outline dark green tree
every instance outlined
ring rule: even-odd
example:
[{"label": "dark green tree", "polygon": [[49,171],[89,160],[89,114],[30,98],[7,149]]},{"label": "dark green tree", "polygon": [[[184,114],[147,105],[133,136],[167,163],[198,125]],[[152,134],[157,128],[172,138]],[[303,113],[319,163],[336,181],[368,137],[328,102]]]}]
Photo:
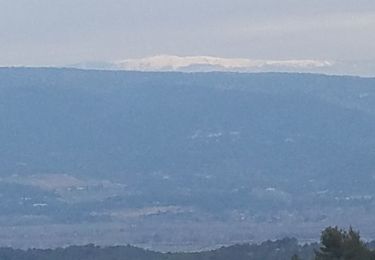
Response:
[{"label": "dark green tree", "polygon": [[321,246],[319,250],[315,254],[315,259],[318,260],[367,260],[374,259],[374,252],[368,249],[363,241],[361,241],[359,233],[355,231],[350,227],[348,231],[341,229],[337,227],[328,227],[322,232],[321,237]]}]

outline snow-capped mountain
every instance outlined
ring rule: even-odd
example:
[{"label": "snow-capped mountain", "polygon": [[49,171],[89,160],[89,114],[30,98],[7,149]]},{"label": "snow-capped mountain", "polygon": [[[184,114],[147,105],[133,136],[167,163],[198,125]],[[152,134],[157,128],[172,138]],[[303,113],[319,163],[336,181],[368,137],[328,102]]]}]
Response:
[{"label": "snow-capped mountain", "polygon": [[127,59],[115,62],[114,63],[116,68],[126,70],[151,71],[188,71],[192,72],[207,71],[242,71],[246,72],[255,71],[270,71],[274,70],[279,71],[311,70],[333,66],[334,62],[323,60],[256,60],[240,58],[224,58],[208,56],[185,56],[185,57],[169,55],[159,55],[155,56],[137,59]]},{"label": "snow-capped mountain", "polygon": [[162,71],[197,72],[223,71],[226,72],[266,72],[270,71],[281,72],[326,72],[331,69],[336,65],[336,62],[325,60],[302,59],[284,60],[264,60],[256,59],[234,58],[225,58],[209,56],[186,56],[164,55],[158,55],[149,57],[141,58],[127,59],[109,62],[86,62],[67,66],[70,67],[85,69],[125,70],[130,71]]},{"label": "snow-capped mountain", "polygon": [[374,77],[375,61],[350,61],[336,60],[302,59],[274,60],[237,58],[225,58],[209,56],[186,56],[164,55],[158,55],[144,58],[125,59],[116,61],[90,62],[85,62],[66,66],[75,68],[84,69],[115,70],[138,71],[159,71],[192,72],[209,72],[213,71],[230,72],[299,72],[318,73],[340,75],[350,75],[370,77]]}]

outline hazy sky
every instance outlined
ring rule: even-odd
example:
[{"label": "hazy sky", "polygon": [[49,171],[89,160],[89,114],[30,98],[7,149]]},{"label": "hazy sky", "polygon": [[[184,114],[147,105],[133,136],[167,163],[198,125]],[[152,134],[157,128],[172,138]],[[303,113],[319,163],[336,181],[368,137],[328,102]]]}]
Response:
[{"label": "hazy sky", "polygon": [[159,54],[190,55],[208,55],[235,58],[239,57],[259,59],[322,59],[345,60],[375,60],[375,0],[204,0],[0,0],[0,65],[61,65],[87,61],[102,61],[149,56]]}]

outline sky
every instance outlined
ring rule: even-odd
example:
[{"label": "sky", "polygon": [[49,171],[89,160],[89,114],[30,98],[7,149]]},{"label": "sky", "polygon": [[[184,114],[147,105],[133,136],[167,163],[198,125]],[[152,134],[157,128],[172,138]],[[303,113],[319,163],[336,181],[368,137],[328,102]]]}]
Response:
[{"label": "sky", "polygon": [[274,60],[302,59],[335,60],[350,62],[362,62],[375,65],[375,0],[179,0],[0,0],[0,66],[59,66],[91,61],[110,61],[145,57],[162,54],[185,56],[203,55],[220,57]]}]

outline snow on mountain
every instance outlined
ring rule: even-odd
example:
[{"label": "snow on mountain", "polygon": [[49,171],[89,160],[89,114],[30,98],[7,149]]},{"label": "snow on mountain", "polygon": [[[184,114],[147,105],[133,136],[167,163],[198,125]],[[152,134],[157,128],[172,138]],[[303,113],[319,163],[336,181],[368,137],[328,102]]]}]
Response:
[{"label": "snow on mountain", "polygon": [[142,71],[189,71],[193,72],[200,71],[251,71],[272,71],[270,70],[280,71],[311,70],[324,68],[333,66],[334,62],[323,60],[256,60],[240,58],[233,58],[235,59],[206,56],[187,56],[185,57],[169,55],[159,55],[155,56],[137,59],[127,59],[115,62],[115,66],[117,69]]}]

